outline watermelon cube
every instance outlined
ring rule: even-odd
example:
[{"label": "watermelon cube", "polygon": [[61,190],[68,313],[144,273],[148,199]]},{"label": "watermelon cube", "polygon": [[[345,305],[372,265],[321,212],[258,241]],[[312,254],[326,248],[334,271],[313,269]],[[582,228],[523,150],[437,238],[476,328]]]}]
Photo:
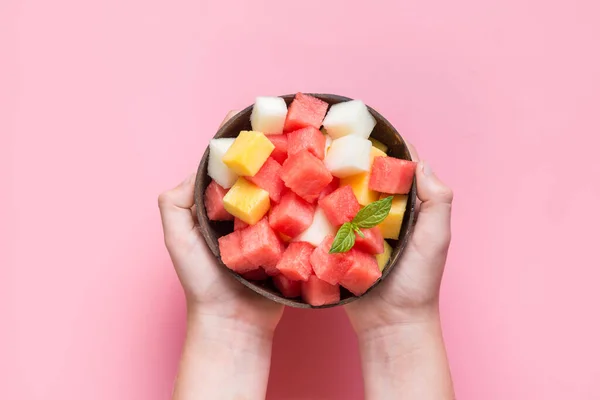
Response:
[{"label": "watermelon cube", "polygon": [[346,222],[351,221],[360,209],[360,205],[357,200],[351,187],[349,186],[343,186],[330,194],[319,200],[318,204],[324,211],[331,224],[335,226],[339,226]]},{"label": "watermelon cube", "polygon": [[301,241],[309,243],[316,247],[320,245],[321,243],[327,236],[336,234],[335,228],[329,221],[322,208],[317,207],[313,217],[313,220],[310,226],[303,232],[294,239],[294,241]]},{"label": "watermelon cube", "polygon": [[223,198],[228,190],[222,187],[214,181],[211,181],[205,190],[204,199],[204,203],[207,215],[209,219],[214,221],[227,220],[232,220],[233,216],[225,210],[223,203]]},{"label": "watermelon cube", "polygon": [[258,268],[258,269],[244,273],[242,275],[245,279],[253,281],[262,281],[268,279],[269,277],[263,268]]},{"label": "watermelon cube", "polygon": [[234,231],[240,230],[245,228],[249,226],[249,224],[248,224],[242,220],[236,217],[234,219]]},{"label": "watermelon cube", "polygon": [[282,197],[280,203],[273,206],[270,212],[269,219],[269,223],[273,229],[289,237],[294,237],[298,235],[308,228],[312,223],[314,212],[314,206],[304,200],[291,191],[286,191]]},{"label": "watermelon cube", "polygon": [[256,97],[250,119],[252,128],[252,130],[262,132],[266,134],[282,134],[287,112],[287,106],[284,99],[280,97]]},{"label": "watermelon cube", "polygon": [[280,176],[281,169],[281,165],[271,157],[269,157],[258,172],[253,177],[247,177],[247,180],[253,183],[259,187],[267,191],[271,200],[275,202],[279,202],[285,186]]},{"label": "watermelon cube", "polygon": [[289,108],[285,122],[284,128],[284,132],[289,132],[309,126],[319,129],[327,111],[328,104],[325,102],[312,96],[301,93],[297,93]]},{"label": "watermelon cube", "polygon": [[220,253],[222,262],[230,269],[240,274],[243,274],[258,269],[257,265],[246,258],[242,251],[240,251],[241,243],[241,231],[235,231],[227,235],[220,237],[218,240]]},{"label": "watermelon cube", "polygon": [[361,231],[365,237],[364,238],[357,234],[356,235],[356,239],[354,247],[355,249],[360,250],[373,255],[380,254],[384,252],[384,244],[385,242],[379,227],[374,227],[369,229],[361,229]]},{"label": "watermelon cube", "polygon": [[312,273],[312,267],[310,263],[310,257],[314,249],[314,248],[311,244],[304,242],[292,242],[286,249],[277,265],[277,268],[282,275],[291,280],[298,281],[306,281]]},{"label": "watermelon cube", "polygon": [[301,293],[302,282],[298,281],[291,280],[285,277],[285,276],[281,274],[273,277],[273,282],[275,286],[281,293],[284,297],[288,298],[292,298],[299,297]]},{"label": "watermelon cube", "polygon": [[[277,235],[269,225],[267,218],[263,218],[259,222],[240,231],[233,231],[241,233],[241,252],[251,264],[257,267],[262,266],[268,275],[272,276],[278,274],[276,266],[283,254],[283,244]],[[236,250],[240,253],[240,247]]]},{"label": "watermelon cube", "polygon": [[342,178],[364,172],[368,172],[370,168],[370,156],[372,144],[369,140],[363,138],[355,135],[350,135],[334,140],[332,143],[325,158],[325,164],[328,170],[336,177]]},{"label": "watermelon cube", "polygon": [[222,161],[223,157],[235,141],[235,138],[222,138],[220,139],[214,139],[209,142],[209,152],[207,172],[208,176],[210,177],[222,187],[227,189],[233,186],[239,176]]},{"label": "watermelon cube", "polygon": [[375,257],[372,255],[352,248],[350,257],[352,260],[352,264],[343,277],[340,282],[341,285],[357,296],[364,294],[382,275]]},{"label": "watermelon cube", "polygon": [[315,249],[311,255],[310,260],[313,269],[318,278],[333,285],[337,284],[343,278],[353,262],[353,260],[349,253],[336,253],[330,254],[329,252],[335,236],[331,235],[326,237],[320,245]]},{"label": "watermelon cube", "polygon": [[347,135],[357,135],[367,140],[376,124],[376,121],[369,111],[365,104],[359,100],[353,100],[332,105],[327,115],[323,121],[323,125],[326,129],[328,133],[334,140]]},{"label": "watermelon cube", "polygon": [[283,134],[278,135],[268,135],[267,137],[275,147],[271,154],[271,157],[281,164],[287,159],[288,139],[287,135]]},{"label": "watermelon cube", "polygon": [[326,137],[316,128],[310,126],[305,128],[304,128],[288,133],[288,155],[293,155],[305,149],[309,151],[319,159],[323,160],[325,155]]},{"label": "watermelon cube", "polygon": [[307,150],[303,150],[298,153],[289,156],[283,165],[281,172],[281,177],[287,187],[305,200],[312,204],[319,196],[320,192],[332,181],[333,177],[327,169],[322,161],[316,157]]},{"label": "watermelon cube", "polygon": [[393,194],[405,194],[409,193],[414,177],[417,163],[411,161],[389,157],[375,157],[371,170],[371,174],[369,182],[369,189],[382,193]]},{"label": "watermelon cube", "polygon": [[302,282],[301,291],[302,297],[305,302],[313,306],[320,306],[338,303],[340,300],[340,292],[339,285],[333,285],[321,280],[316,275],[311,275],[306,282]]},{"label": "watermelon cube", "polygon": [[323,189],[319,195],[318,201],[319,200],[332,193],[337,189],[340,187],[340,179],[336,177],[334,177],[330,183]]}]

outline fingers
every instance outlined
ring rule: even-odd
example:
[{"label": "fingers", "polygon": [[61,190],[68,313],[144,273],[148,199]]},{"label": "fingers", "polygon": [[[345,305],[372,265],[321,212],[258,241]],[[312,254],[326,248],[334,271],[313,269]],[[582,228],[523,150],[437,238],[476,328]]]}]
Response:
[{"label": "fingers", "polygon": [[424,239],[432,250],[439,251],[444,251],[448,248],[451,237],[451,206],[453,199],[453,191],[437,177],[426,162],[420,161],[416,169],[417,187],[417,194],[421,202],[418,221],[415,228],[415,235],[418,240]]},{"label": "fingers", "polygon": [[194,204],[194,185],[196,174],[194,173],[179,185],[173,189],[163,193],[158,197],[158,201],[166,242],[170,238],[175,238],[188,233],[194,226],[194,220],[191,211],[191,209]]},{"label": "fingers", "polygon": [[405,142],[405,143],[408,148],[411,155],[412,161],[419,162],[420,160],[419,155],[416,149],[411,143],[407,142]]}]

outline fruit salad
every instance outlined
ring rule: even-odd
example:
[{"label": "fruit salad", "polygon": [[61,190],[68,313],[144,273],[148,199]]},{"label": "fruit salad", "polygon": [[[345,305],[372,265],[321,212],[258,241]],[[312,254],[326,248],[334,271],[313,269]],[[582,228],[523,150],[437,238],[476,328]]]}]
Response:
[{"label": "fruit salad", "polygon": [[272,285],[286,298],[300,298],[312,307],[339,303],[341,287],[359,297],[378,281],[392,254],[392,247],[388,240],[398,240],[416,166],[414,162],[388,156],[386,145],[370,136],[377,123],[362,100],[351,100],[332,105],[310,95],[298,93],[289,106],[281,97],[258,97],[254,104],[250,120],[251,130],[241,131],[236,138],[213,139],[209,145],[208,174],[211,180],[204,194],[204,204],[208,218],[213,221],[233,221],[231,232],[218,240],[222,262],[231,270],[252,281],[272,280]]}]

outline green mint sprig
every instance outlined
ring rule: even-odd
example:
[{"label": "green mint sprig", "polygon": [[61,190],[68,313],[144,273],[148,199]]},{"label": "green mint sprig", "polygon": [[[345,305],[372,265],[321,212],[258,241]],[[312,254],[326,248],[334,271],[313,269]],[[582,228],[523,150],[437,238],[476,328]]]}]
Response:
[{"label": "green mint sprig", "polygon": [[348,252],[355,245],[355,233],[364,239],[364,235],[360,229],[362,228],[366,229],[374,227],[382,222],[388,215],[391,209],[393,196],[389,196],[372,203],[366,206],[358,212],[352,221],[344,223],[339,229],[335,237],[329,252],[331,254]]}]

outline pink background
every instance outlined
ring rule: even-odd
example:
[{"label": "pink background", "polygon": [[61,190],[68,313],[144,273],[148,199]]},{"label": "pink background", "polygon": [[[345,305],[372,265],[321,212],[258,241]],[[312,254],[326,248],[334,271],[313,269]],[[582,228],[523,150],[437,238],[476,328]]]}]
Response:
[{"label": "pink background", "polygon": [[[0,161],[1,192],[0,311],[0,399],[168,399],[185,330],[183,295],[163,245],[156,196],[194,170],[208,140],[227,111],[252,103],[254,96],[306,91],[331,92],[362,99],[387,116],[455,190],[454,239],[442,293],[443,323],[459,400],[599,399],[600,355],[598,226],[600,194],[598,151],[600,127],[599,3],[594,0],[419,1],[277,0],[232,1],[2,0],[0,4]],[[269,399],[361,399],[363,389],[356,342],[343,311],[287,311],[276,336]]]}]

